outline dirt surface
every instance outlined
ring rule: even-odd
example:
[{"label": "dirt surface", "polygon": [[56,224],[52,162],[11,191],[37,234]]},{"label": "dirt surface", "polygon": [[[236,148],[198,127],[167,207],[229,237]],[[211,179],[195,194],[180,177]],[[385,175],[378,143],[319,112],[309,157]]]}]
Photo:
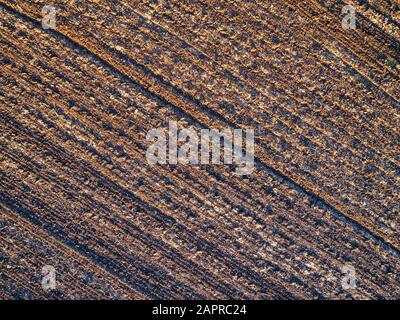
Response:
[{"label": "dirt surface", "polygon": [[[186,0],[120,1],[102,0],[80,1],[0,1],[0,299],[400,299],[400,116],[400,4],[398,0],[339,1]],[[179,128],[238,128],[255,130],[255,168],[251,175],[238,176],[230,165],[148,165],[146,135],[152,128],[167,128],[169,121],[177,121]],[[42,8],[50,3],[57,9],[55,30],[42,28]],[[342,28],[342,7],[349,3],[356,9],[356,29]],[[53,290],[43,289],[43,266],[54,266],[58,286]],[[346,290],[342,284],[346,265],[355,268],[356,286]]]}]

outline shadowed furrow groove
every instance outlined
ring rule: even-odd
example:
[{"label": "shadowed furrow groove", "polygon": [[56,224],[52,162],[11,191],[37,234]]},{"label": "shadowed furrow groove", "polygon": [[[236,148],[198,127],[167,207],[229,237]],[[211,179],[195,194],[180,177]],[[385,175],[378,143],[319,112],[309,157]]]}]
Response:
[{"label": "shadowed furrow groove", "polygon": [[[383,0],[283,2],[214,0],[116,1],[62,1],[49,5],[43,0],[26,1],[0,1],[0,105],[0,240],[2,244],[0,287],[1,299],[131,299],[400,299],[399,140],[399,29],[397,5]],[[203,151],[203,129],[247,131],[245,142],[227,136],[218,150],[213,147],[184,163],[188,151]],[[343,8],[356,10],[354,29],[345,21]],[[348,267],[355,272],[357,282],[343,283]],[[173,156],[173,126],[177,126],[177,164]],[[148,137],[157,131],[159,142],[156,154]],[[231,161],[226,146],[235,142]],[[46,284],[46,273],[58,275]]]}]

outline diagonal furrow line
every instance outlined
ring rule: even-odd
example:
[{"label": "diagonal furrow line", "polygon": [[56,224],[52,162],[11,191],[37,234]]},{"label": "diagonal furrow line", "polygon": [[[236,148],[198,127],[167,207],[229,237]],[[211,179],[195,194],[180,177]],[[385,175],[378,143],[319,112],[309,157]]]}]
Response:
[{"label": "diagonal furrow line", "polygon": [[[0,191],[0,202],[10,210],[14,212],[36,226],[39,227],[46,232],[53,238],[70,248],[77,252],[105,271],[109,273],[123,281],[131,286],[135,289],[153,299],[157,297],[152,294],[152,292],[143,287],[139,284],[133,283],[124,277],[117,271],[118,267],[114,264],[113,267],[107,267],[107,264],[111,264],[111,262],[101,258],[97,253],[97,257],[94,252],[90,249],[81,245],[76,245],[70,240],[66,237],[62,237],[59,233],[49,231],[47,228],[43,228],[43,226],[39,219],[37,219],[37,214],[28,208],[22,205],[17,201],[9,197],[7,194]],[[101,262],[105,260],[106,262]]]},{"label": "diagonal furrow line", "polygon": [[[359,222],[346,215],[327,202],[321,197],[306,189],[284,174],[270,166],[265,164],[257,157],[255,157],[255,163],[265,171],[279,181],[288,185],[295,190],[304,194],[314,203],[322,209],[332,212],[336,218],[347,223],[367,237],[374,240],[383,248],[393,253],[396,257],[400,258],[400,250],[394,245],[364,226]],[[193,123],[206,127],[202,122],[172,103],[143,85],[137,82],[106,60],[83,45],[75,41],[64,34],[53,30],[44,30],[44,32],[61,38],[67,43],[85,55],[91,56],[95,62],[102,65],[115,75],[132,85],[144,95],[153,99],[160,104],[168,106],[178,110],[181,115],[189,119]],[[217,112],[209,108],[193,97],[178,88],[174,87],[160,76],[155,74],[144,66],[136,62],[115,50],[112,52],[117,54],[123,60],[133,65],[145,74],[153,77],[160,84],[168,88],[186,100],[195,105],[212,119],[216,119],[220,122],[231,127],[236,127],[235,123],[225,118]],[[39,22],[25,14],[16,10],[1,2],[0,7],[21,19],[30,23],[36,27],[40,28]],[[263,144],[256,138],[256,143]]]},{"label": "diagonal furrow line", "polygon": [[[299,11],[305,16],[311,20],[312,22],[319,30],[327,35],[332,37],[332,34],[329,29],[331,27],[327,26],[322,26],[321,23],[320,24],[318,20],[312,18],[311,14],[303,8],[293,4],[287,0],[286,1],[286,5],[291,8],[293,9],[297,9]],[[387,96],[398,103],[399,102],[396,98],[395,96],[385,90],[371,79],[368,76],[346,62],[346,63],[356,70],[360,75],[366,79],[376,87],[383,91]],[[368,64],[370,64],[370,62],[368,62],[360,57],[360,54],[355,53],[354,50],[351,50],[342,39],[339,38],[341,44],[354,55],[362,61],[363,61]],[[343,38],[347,40],[346,36]],[[345,62],[345,60],[341,59],[341,60]],[[323,8],[326,10],[325,6]],[[318,42],[316,39],[314,40]]]}]

